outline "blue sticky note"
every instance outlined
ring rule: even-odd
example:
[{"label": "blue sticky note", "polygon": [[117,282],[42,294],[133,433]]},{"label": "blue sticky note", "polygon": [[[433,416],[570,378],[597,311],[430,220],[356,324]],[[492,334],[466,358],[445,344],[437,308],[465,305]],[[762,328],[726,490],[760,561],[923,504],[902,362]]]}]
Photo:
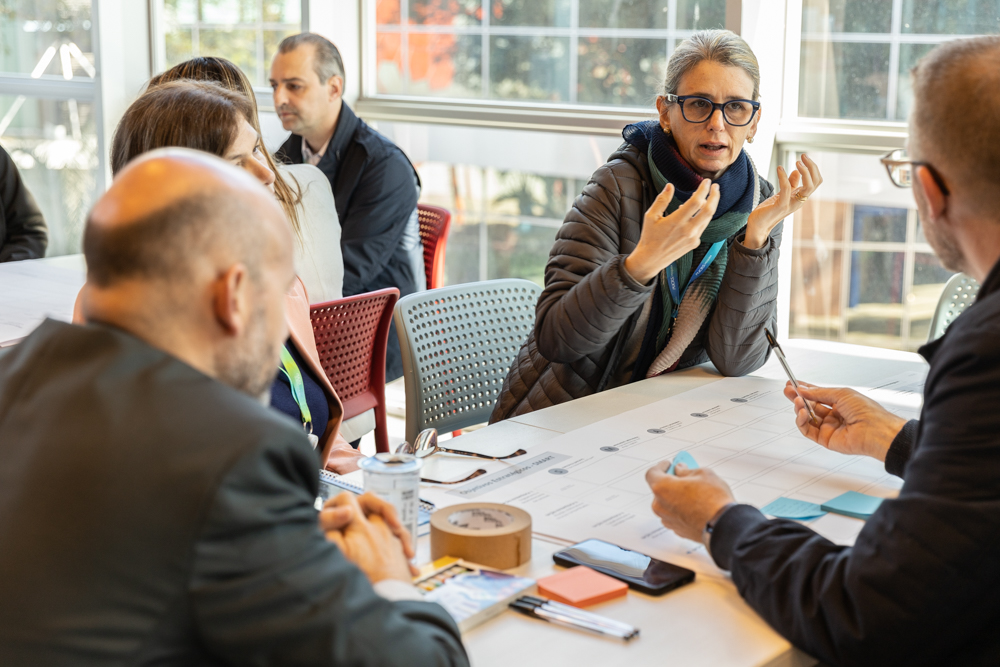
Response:
[{"label": "blue sticky note", "polygon": [[700,467],[691,454],[686,451],[680,451],[675,455],[667,472],[667,474],[674,474],[675,466],[679,463],[683,463],[690,469],[697,469]]},{"label": "blue sticky note", "polygon": [[823,510],[859,519],[866,520],[882,503],[883,499],[852,491],[849,491],[821,505]]},{"label": "blue sticky note", "polygon": [[773,516],[780,518],[799,520],[809,520],[817,518],[827,513],[820,505],[805,501],[797,500],[785,497],[781,497],[761,508],[761,512]]}]

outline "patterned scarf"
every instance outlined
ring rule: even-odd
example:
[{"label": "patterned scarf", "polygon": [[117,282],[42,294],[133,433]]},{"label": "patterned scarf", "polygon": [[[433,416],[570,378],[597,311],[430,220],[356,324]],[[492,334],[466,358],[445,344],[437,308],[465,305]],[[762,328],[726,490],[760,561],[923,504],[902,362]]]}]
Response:
[{"label": "patterned scarf", "polygon": [[[655,358],[648,367],[645,376],[652,377],[673,369],[683,352],[690,344],[706,319],[717,296],[728,261],[728,248],[724,246],[703,274],[688,285],[693,270],[701,261],[714,243],[727,239],[746,225],[749,215],[759,202],[759,188],[756,168],[745,149],[716,182],[720,188],[720,201],[712,220],[704,232],[699,246],[676,261],[682,302],[675,304],[666,283],[666,269],[659,274],[657,290],[662,300],[662,317],[656,322],[651,316],[646,338],[655,346]],[[646,153],[654,187],[658,193],[669,182],[675,186],[674,197],[666,209],[669,214],[689,199],[703,179],[682,158],[673,137],[664,133],[658,122],[651,120],[627,126],[623,131],[625,141]],[[677,318],[672,318],[676,306]],[[643,364],[643,353],[638,362]]]}]

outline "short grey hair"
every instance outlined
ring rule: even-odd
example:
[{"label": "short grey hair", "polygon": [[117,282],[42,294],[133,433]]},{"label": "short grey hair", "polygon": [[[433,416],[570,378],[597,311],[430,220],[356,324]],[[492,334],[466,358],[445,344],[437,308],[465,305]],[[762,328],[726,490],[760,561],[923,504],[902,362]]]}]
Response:
[{"label": "short grey hair", "polygon": [[346,81],[342,57],[336,46],[323,36],[307,32],[287,37],[279,44],[278,53],[283,54],[290,52],[304,45],[313,45],[315,60],[314,65],[315,71],[322,84],[335,75]]},{"label": "short grey hair", "polygon": [[712,61],[725,66],[738,67],[748,74],[753,82],[753,91],[752,100],[757,101],[759,97],[760,75],[758,62],[749,45],[739,36],[728,30],[715,29],[696,32],[689,38],[676,47],[668,62],[666,75],[663,88],[663,94],[676,94],[683,76],[703,61]]},{"label": "short grey hair", "polygon": [[968,203],[995,220],[999,218],[1000,196],[996,184],[1000,169],[1000,122],[996,110],[1000,95],[1000,36],[993,35],[949,41],[936,47],[922,58],[912,70],[914,102],[909,125],[921,150],[921,158],[932,162],[944,175],[946,179],[976,193]]}]

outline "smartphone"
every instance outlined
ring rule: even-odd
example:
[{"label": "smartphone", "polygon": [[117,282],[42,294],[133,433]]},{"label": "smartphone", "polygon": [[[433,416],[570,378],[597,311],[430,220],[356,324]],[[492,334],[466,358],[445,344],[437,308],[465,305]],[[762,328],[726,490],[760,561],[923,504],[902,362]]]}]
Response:
[{"label": "smartphone", "polygon": [[627,550],[610,543],[596,539],[589,539],[554,554],[553,559],[557,564],[567,567],[584,565],[628,584],[631,589],[652,595],[661,595],[693,581],[695,577],[694,571],[655,559],[635,551]]}]

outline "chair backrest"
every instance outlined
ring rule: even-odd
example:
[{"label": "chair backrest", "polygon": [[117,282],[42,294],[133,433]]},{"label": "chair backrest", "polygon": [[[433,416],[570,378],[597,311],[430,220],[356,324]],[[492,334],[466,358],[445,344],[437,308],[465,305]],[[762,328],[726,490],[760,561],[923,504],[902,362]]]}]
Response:
[{"label": "chair backrest", "polygon": [[534,326],[535,308],[541,289],[529,280],[502,279],[456,285],[406,296],[397,303],[394,316],[401,346],[406,399],[406,438],[411,444],[419,431],[433,426],[440,432],[456,430],[488,420],[512,361]]},{"label": "chair backrest", "polygon": [[388,437],[385,410],[385,368],[386,346],[393,308],[400,296],[397,288],[389,288],[310,306],[310,313],[320,362],[344,407],[344,420],[374,409],[376,419],[376,446],[378,451],[388,451]]},{"label": "chair backrest", "polygon": [[450,212],[442,208],[418,203],[419,235],[422,243],[427,286],[428,290],[443,287],[445,254],[451,216]]},{"label": "chair backrest", "polygon": [[957,273],[951,277],[945,286],[934,313],[929,330],[928,343],[943,335],[948,326],[973,302],[980,288],[979,282],[963,273]]}]

